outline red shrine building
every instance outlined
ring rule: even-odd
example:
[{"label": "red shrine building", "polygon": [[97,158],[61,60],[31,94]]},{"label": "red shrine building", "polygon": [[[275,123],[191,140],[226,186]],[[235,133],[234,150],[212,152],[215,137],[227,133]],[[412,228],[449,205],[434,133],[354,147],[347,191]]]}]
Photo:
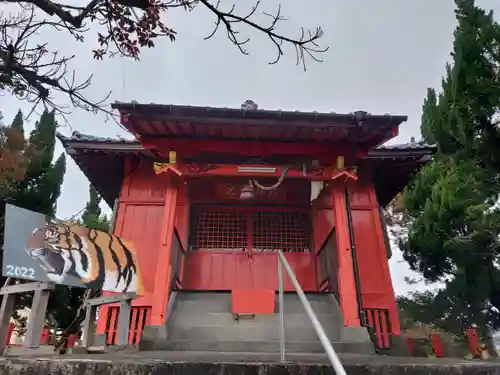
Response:
[{"label": "red shrine building", "polygon": [[[281,250],[325,327],[334,342],[358,344],[361,340],[382,348],[390,347],[392,339],[400,336],[400,324],[388,262],[391,252],[381,208],[391,201],[432,154],[433,147],[417,142],[401,145],[383,145],[398,134],[399,127],[407,116],[375,115],[360,111],[347,114],[269,110],[260,110],[254,102],[248,100],[239,109],[116,102],[112,107],[119,111],[121,124],[134,136],[133,140],[101,138],[74,133],[70,138],[58,135],[66,150],[113,210],[115,234],[132,242],[138,255],[146,294],[133,301],[130,344],[150,340],[164,343],[158,347],[182,350],[190,339],[198,345],[228,342],[228,349],[238,348],[238,341],[265,343],[276,341],[273,324],[249,331],[249,323],[229,318],[245,313],[255,320],[254,328],[277,313],[278,263],[277,250]],[[293,300],[296,291],[289,278],[284,278],[286,321],[296,321],[287,340],[299,340],[309,334],[298,315],[304,308]],[[100,310],[97,329],[111,345],[115,339],[117,307],[112,305]]]}]

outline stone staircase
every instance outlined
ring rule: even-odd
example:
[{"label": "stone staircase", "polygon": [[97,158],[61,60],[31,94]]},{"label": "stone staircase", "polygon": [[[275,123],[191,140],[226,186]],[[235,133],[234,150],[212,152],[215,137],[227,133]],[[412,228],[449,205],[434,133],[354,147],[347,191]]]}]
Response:
[{"label": "stone staircase", "polygon": [[[241,318],[236,320],[231,312],[231,294],[211,292],[183,292],[177,294],[171,315],[165,327],[146,327],[140,344],[140,350],[164,350],[197,352],[244,353],[280,353],[280,335],[279,314],[257,315],[252,318]],[[338,303],[332,294],[307,293],[307,297],[317,317],[337,352],[373,354],[374,348],[365,328],[344,328],[342,315]],[[284,297],[285,333],[286,353],[324,353],[324,350],[307,315],[296,293],[286,293]]]}]

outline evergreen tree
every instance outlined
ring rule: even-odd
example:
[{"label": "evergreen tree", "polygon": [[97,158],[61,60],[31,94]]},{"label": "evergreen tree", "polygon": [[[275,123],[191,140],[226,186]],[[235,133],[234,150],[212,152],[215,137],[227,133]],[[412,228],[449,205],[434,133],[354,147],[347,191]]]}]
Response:
[{"label": "evergreen tree", "polygon": [[[23,120],[21,112],[19,111],[10,127],[5,125],[3,121],[3,116],[0,111],[0,152],[2,156],[0,159],[0,198],[2,202],[0,205],[0,247],[3,243],[4,227],[5,203],[13,200],[16,194],[18,182],[24,179],[30,158],[32,155],[32,149],[25,140],[23,128]],[[0,282],[3,286],[3,278],[0,277]]]},{"label": "evergreen tree", "polygon": [[14,129],[18,130],[23,137],[24,140],[24,123],[23,116],[21,110],[18,110],[18,111],[11,125],[11,128]]},{"label": "evergreen tree", "polygon": [[[24,138],[22,114],[19,112],[11,126],[6,126],[3,121],[3,116],[0,110],[0,152],[2,156],[0,159],[0,198],[4,201],[10,198],[15,191],[15,182],[22,180],[25,176],[26,170],[30,155],[30,148]],[[0,210],[0,217],[3,217],[3,206]]]},{"label": "evergreen tree", "polygon": [[437,116],[436,112],[437,108],[437,98],[435,90],[430,87],[427,92],[427,96],[422,107],[421,130],[422,137],[424,141],[431,143],[435,142],[433,134],[433,123]]},{"label": "evergreen tree", "polygon": [[469,326],[476,325],[482,334],[487,336],[490,328],[499,328],[498,310],[500,312],[500,272],[497,266],[500,252],[500,212],[497,204],[500,191],[498,180],[500,168],[500,155],[495,116],[499,109],[500,99],[499,65],[500,61],[500,27],[494,22],[492,13],[487,13],[475,6],[474,0],[455,0],[458,24],[455,33],[452,64],[446,66],[446,73],[442,83],[442,92],[436,97],[436,92],[430,88],[423,106],[422,133],[424,139],[436,143],[438,151],[433,161],[422,169],[414,181],[405,191],[404,200],[407,211],[414,219],[405,238],[401,238],[400,245],[404,256],[412,269],[420,272],[429,281],[443,281],[446,286],[440,295],[445,295],[448,301],[453,300],[456,309],[455,317],[460,316],[460,321]]},{"label": "evergreen tree", "polygon": [[[6,202],[40,213],[55,216],[57,200],[60,194],[66,167],[65,155],[61,154],[56,161],[52,163],[55,148],[57,123],[53,112],[44,111],[27,140],[25,140],[23,116],[19,110],[9,128],[17,133],[21,141],[18,150],[25,160],[24,164],[19,162],[19,167],[23,167],[21,178],[16,179],[10,184],[8,194],[3,194],[2,215],[2,225]],[[19,307],[29,306],[31,302],[31,295],[23,295],[18,302]],[[65,309],[61,293],[56,293],[54,298],[56,307]],[[0,236],[3,244],[3,229]],[[3,286],[4,280],[0,280]],[[64,287],[58,287],[59,291]]]},{"label": "evergreen tree", "polygon": [[89,184],[89,200],[82,215],[81,220],[81,224],[89,228],[107,231],[110,229],[110,224],[108,219],[106,215],[103,215],[100,206],[102,199],[93,185]]},{"label": "evergreen tree", "polygon": [[26,173],[25,178],[17,184],[16,191],[16,195],[13,204],[34,211],[52,216],[55,216],[57,201],[61,192],[61,188],[66,168],[65,154],[63,152],[53,164],[53,162],[56,139],[57,124],[54,112],[49,112],[46,110],[42,114],[34,129],[30,134],[28,142],[35,151],[33,157],[31,157]]}]

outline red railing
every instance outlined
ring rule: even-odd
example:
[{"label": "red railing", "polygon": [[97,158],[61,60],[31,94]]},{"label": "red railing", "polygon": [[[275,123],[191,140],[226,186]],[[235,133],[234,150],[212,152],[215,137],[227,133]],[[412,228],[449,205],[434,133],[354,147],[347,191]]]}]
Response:
[{"label": "red railing", "polygon": [[382,309],[364,308],[364,315],[365,325],[369,326],[373,331],[376,338],[376,344],[378,348],[382,349],[386,349],[390,348],[390,328],[389,311],[386,309]]},{"label": "red railing", "polygon": [[[151,311],[151,307],[132,307],[129,337],[129,344],[138,344],[140,340],[144,326],[149,323]],[[105,331],[108,345],[113,345],[117,343],[117,339],[118,317],[119,307],[110,307],[108,311],[108,317]]]},{"label": "red railing", "polygon": [[316,252],[316,256],[318,271],[318,290],[321,292],[333,293],[337,299],[337,301],[340,301],[338,291],[338,263],[337,259],[338,255],[336,241],[335,228],[328,235],[320,249]]}]

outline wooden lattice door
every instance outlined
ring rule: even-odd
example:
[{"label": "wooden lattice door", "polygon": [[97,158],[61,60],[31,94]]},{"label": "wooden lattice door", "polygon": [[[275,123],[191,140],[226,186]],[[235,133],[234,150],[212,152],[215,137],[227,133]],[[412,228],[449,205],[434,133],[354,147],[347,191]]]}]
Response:
[{"label": "wooden lattice door", "polygon": [[[313,261],[310,251],[310,219],[307,212],[256,207],[222,207],[204,206],[193,209],[191,216],[191,232],[186,270],[186,289],[230,290],[237,288],[276,289],[278,284],[277,275],[277,257],[275,251],[281,249],[291,261],[293,267],[303,280],[302,282],[310,290],[316,288]],[[287,283],[287,289],[292,289],[292,285]],[[304,277],[313,281],[305,281]]]}]

